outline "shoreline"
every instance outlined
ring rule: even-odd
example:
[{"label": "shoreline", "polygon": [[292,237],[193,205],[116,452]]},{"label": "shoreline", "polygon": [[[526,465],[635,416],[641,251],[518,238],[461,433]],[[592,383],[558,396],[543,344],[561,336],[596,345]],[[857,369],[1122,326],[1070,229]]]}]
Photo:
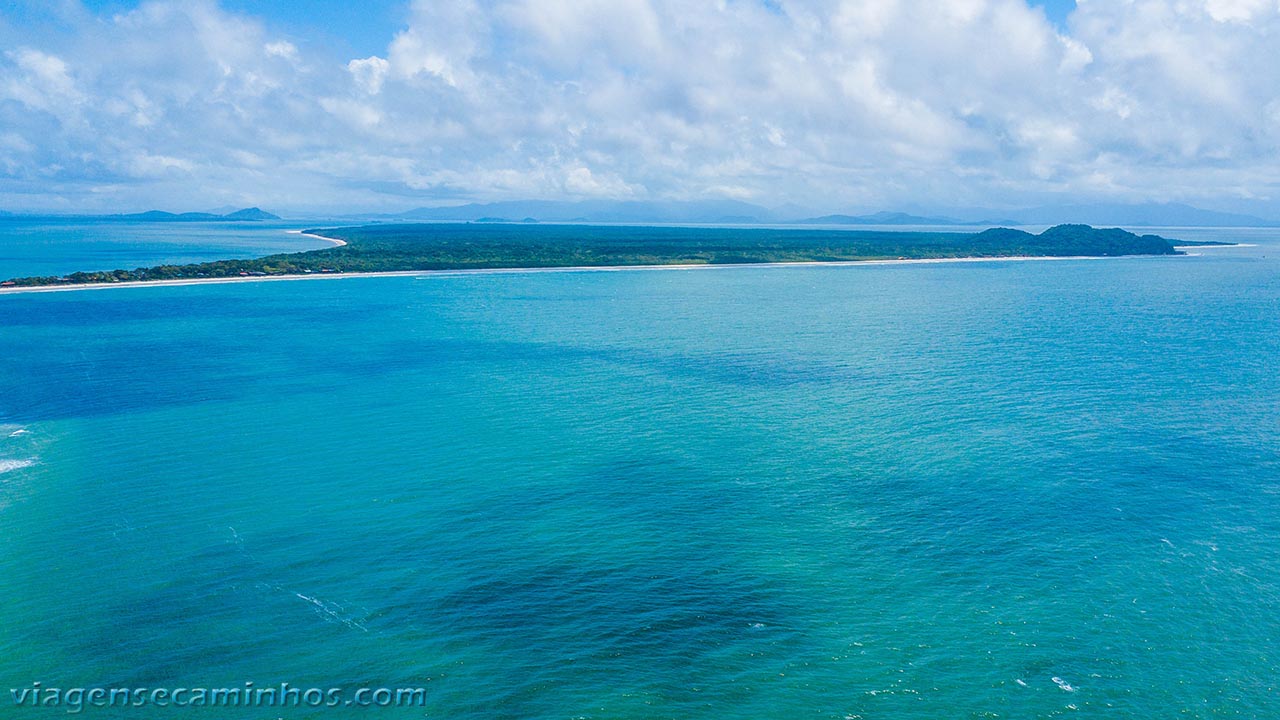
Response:
[{"label": "shoreline", "polygon": [[286,234],[295,234],[304,237],[309,237],[319,239],[334,244],[335,247],[348,245],[349,244],[345,241],[316,234],[304,232],[303,230],[286,230]]},{"label": "shoreline", "polygon": [[1240,243],[1232,243],[1230,244],[1204,245],[1173,245],[1174,249],[1183,251],[1205,249],[1235,248],[1244,247],[1258,247],[1258,244]]},{"label": "shoreline", "polygon": [[[212,278],[190,278],[165,280],[8,287],[0,288],[0,294],[63,292],[120,288],[170,287],[240,283],[327,280],[361,278],[419,277],[572,272],[674,271],[683,270],[709,270],[739,268],[843,267],[964,263],[1048,261],[1115,260],[1128,258],[1193,257],[1189,255],[1123,255],[1119,256],[1028,256],[884,259],[837,261],[800,261],[753,263],[584,266],[440,269],[393,271],[301,274]],[[340,243],[332,238],[321,238]]]}]

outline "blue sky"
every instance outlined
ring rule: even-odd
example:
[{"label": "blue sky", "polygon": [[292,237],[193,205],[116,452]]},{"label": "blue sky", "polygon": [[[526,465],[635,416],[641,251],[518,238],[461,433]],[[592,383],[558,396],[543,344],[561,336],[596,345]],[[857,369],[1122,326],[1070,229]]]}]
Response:
[{"label": "blue sky", "polygon": [[[257,0],[228,0],[221,5],[230,11],[259,15],[276,28],[301,36],[321,35],[327,40],[336,42],[359,53],[376,54],[384,50],[394,34],[404,29],[410,16],[408,5],[404,0],[364,0],[360,2],[345,0],[319,0],[280,2]],[[1029,5],[1043,9],[1050,21],[1065,29],[1067,18],[1076,5],[1075,0],[1030,0]],[[103,14],[111,14],[135,8],[138,3],[121,0],[89,0],[83,4],[91,10]]]},{"label": "blue sky", "polygon": [[1179,202],[1280,217],[1280,60],[1272,40],[1280,31],[1280,8],[1274,0],[985,0],[727,0],[694,4],[662,0],[373,0],[364,3],[227,0],[17,0],[0,11],[0,209],[15,211],[182,209],[253,204],[289,212],[380,210],[503,199],[726,199],[845,212],[900,208],[1011,207],[1078,202]]},{"label": "blue sky", "polygon": [[[320,0],[281,2],[254,0],[229,0],[221,5],[231,11],[259,15],[275,27],[302,36],[311,36],[318,33],[328,39],[342,44],[358,53],[375,54],[384,50],[394,34],[404,29],[410,16],[408,4],[402,0],[364,0],[360,2],[345,0]],[[1065,29],[1067,18],[1076,5],[1075,0],[1030,0],[1029,5],[1043,9],[1050,21]],[[133,9],[139,3],[120,0],[91,0],[84,3],[86,7],[104,15]]]},{"label": "blue sky", "polygon": [[1038,7],[1042,8],[1049,20],[1054,23],[1057,27],[1066,29],[1068,15],[1077,8],[1075,0],[1031,0],[1030,5],[1034,7]]},{"label": "blue sky", "polygon": [[[409,3],[404,0],[316,0],[277,2],[258,0],[225,0],[220,4],[226,11],[260,17],[274,29],[295,38],[328,43],[362,56],[383,53],[395,34],[406,28],[410,15]],[[136,8],[140,3],[135,0],[89,0],[83,4],[96,13],[108,15]]]}]

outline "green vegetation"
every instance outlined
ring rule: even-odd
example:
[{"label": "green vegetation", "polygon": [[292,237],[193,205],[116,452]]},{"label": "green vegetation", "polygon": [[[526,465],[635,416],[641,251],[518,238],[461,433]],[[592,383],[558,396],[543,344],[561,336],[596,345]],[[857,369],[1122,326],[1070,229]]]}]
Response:
[{"label": "green vegetation", "polygon": [[1084,225],[1060,225],[1037,235],[1001,227],[974,234],[957,233],[669,227],[476,224],[408,224],[307,230],[311,233],[348,242],[344,246],[251,259],[72,274],[66,278],[38,277],[8,281],[20,286],[277,275],[495,268],[689,264],[713,264],[977,257],[1167,255],[1180,254],[1167,239],[1152,235],[1139,236],[1120,229],[1097,229]]}]

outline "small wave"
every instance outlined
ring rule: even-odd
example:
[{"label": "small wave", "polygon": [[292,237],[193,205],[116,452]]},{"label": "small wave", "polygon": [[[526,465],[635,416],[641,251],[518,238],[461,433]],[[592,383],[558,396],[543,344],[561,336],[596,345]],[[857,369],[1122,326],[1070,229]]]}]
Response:
[{"label": "small wave", "polygon": [[1019,685],[1023,687],[1027,687],[1028,685],[1025,681],[1019,678],[1014,681]]},{"label": "small wave", "polygon": [[24,460],[0,459],[0,473],[4,473],[29,467],[35,464],[35,460]]},{"label": "small wave", "polygon": [[321,616],[331,621],[337,622],[351,628],[360,630],[368,633],[368,629],[358,621],[342,616],[339,611],[344,610],[341,606],[334,604],[328,603],[317,598],[294,592],[295,596],[313,605]]},{"label": "small wave", "polygon": [[1075,692],[1076,688],[1071,685],[1061,678],[1056,676],[1051,678],[1054,683],[1063,690],[1067,692]]}]

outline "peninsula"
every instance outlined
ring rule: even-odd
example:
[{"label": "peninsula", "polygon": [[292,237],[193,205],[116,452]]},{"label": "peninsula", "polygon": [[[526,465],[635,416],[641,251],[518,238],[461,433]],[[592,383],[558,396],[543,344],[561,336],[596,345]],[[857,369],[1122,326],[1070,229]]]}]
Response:
[{"label": "peninsula", "polygon": [[79,272],[61,277],[30,277],[5,280],[0,286],[13,287],[207,279],[240,277],[474,269],[822,262],[847,262],[879,260],[1039,257],[1101,257],[1180,254],[1172,240],[1153,235],[1138,235],[1119,229],[1098,229],[1085,225],[1059,225],[1038,234],[1000,227],[977,233],[910,232],[751,228],[484,224],[461,224],[398,224],[308,230],[304,232],[341,243],[335,247],[249,259],[95,272]]}]

